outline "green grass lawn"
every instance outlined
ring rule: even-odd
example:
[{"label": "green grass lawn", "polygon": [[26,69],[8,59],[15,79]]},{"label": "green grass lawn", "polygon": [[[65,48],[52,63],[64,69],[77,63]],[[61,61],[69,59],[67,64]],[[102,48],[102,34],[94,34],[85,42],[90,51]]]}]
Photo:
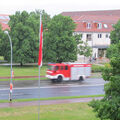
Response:
[{"label": "green grass lawn", "polygon": [[[24,67],[17,66],[13,66],[14,76],[38,76],[39,75],[39,71],[38,66],[22,66]],[[11,70],[10,66],[0,66],[0,77],[10,77],[11,75]],[[45,76],[46,74],[47,66],[43,66],[42,65],[41,70],[40,72],[41,76]],[[22,78],[23,79],[15,78],[16,79],[12,78],[15,80],[30,80],[31,78],[26,79]],[[0,81],[4,81],[9,79],[0,79]],[[36,78],[32,78],[32,80],[36,80]]]},{"label": "green grass lawn", "polygon": [[[88,106],[88,103],[74,103],[70,104],[65,104],[49,105],[41,105],[40,108],[40,120],[101,120],[97,118],[96,119],[95,113],[91,110],[93,109]],[[0,120],[37,120],[38,114],[37,109],[38,111],[38,107],[36,106],[30,106],[28,107],[9,108],[1,108],[0,111]]]},{"label": "green grass lawn", "polygon": [[[22,66],[24,67],[17,66],[13,66],[14,75],[17,76],[38,76],[38,66]],[[10,67],[11,66],[0,66],[0,76],[10,76],[10,69],[11,71]],[[42,66],[41,69],[41,75],[45,75],[46,73],[47,66],[46,68],[46,66]]]}]

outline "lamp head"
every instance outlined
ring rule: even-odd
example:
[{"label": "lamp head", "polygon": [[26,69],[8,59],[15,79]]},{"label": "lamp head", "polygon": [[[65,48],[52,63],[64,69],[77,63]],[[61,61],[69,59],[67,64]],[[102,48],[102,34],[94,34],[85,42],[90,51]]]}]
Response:
[{"label": "lamp head", "polygon": [[8,34],[8,31],[4,31],[5,34]]}]

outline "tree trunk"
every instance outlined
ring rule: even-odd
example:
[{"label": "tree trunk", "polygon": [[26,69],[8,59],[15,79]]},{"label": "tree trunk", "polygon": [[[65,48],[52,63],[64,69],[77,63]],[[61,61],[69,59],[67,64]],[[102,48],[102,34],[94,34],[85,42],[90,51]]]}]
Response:
[{"label": "tree trunk", "polygon": [[23,66],[23,63],[21,61],[20,66]]}]

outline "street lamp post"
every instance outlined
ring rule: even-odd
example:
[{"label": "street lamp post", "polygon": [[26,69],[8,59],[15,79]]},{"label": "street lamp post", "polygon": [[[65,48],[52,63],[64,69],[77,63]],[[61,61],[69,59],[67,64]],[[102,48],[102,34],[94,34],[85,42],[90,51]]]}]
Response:
[{"label": "street lamp post", "polygon": [[12,43],[11,38],[8,31],[4,31],[5,34],[7,34],[10,41],[11,51],[11,74],[10,87],[9,100],[12,101],[12,90],[13,86],[12,81]]}]

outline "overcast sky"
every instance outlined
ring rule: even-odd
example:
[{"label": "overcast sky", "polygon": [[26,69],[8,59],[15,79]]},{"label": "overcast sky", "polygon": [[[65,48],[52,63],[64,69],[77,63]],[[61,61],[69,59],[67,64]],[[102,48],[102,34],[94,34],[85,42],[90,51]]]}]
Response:
[{"label": "overcast sky", "polygon": [[40,9],[44,10],[43,9],[49,14],[52,16],[53,16],[62,12],[67,11],[81,11],[98,10],[111,10],[120,9],[120,0],[1,0],[0,5],[0,14],[15,14],[16,11],[21,11],[25,10],[29,12],[32,11],[34,11],[36,9]]}]

